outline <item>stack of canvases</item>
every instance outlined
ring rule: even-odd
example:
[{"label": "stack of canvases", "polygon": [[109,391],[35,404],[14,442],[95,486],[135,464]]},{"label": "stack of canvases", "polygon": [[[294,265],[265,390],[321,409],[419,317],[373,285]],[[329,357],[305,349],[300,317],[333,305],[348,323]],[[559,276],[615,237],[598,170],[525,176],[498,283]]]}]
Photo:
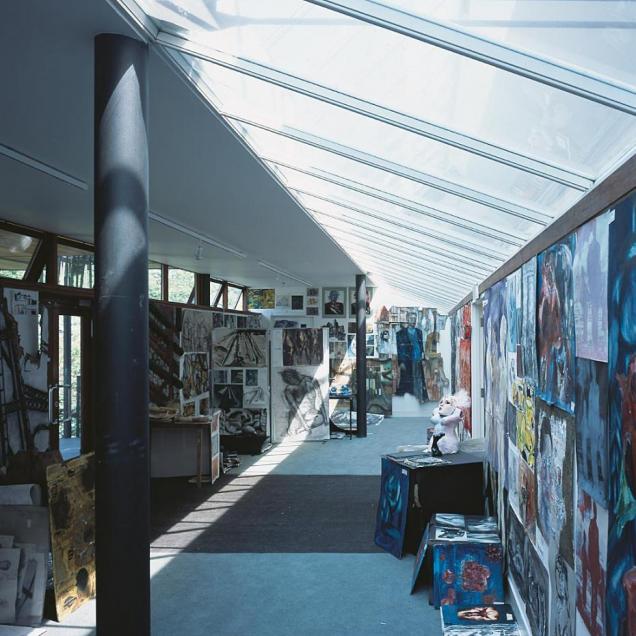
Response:
[{"label": "stack of canvases", "polygon": [[533,634],[582,634],[619,636],[636,633],[636,346],[636,196],[631,196],[553,245],[486,292],[484,309],[486,418],[489,460],[497,487],[499,516],[507,519],[508,568],[522,598]]}]

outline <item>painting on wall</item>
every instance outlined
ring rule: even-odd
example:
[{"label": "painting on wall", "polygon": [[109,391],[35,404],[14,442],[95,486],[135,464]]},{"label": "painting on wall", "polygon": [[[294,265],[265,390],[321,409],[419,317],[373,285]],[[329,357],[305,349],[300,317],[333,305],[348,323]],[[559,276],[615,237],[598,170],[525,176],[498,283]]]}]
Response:
[{"label": "painting on wall", "polygon": [[341,317],[346,317],[346,288],[334,287],[323,288],[323,317],[332,317],[334,316]]},{"label": "painting on wall", "polygon": [[187,309],[181,310],[181,348],[186,352],[208,352],[212,345],[213,313],[210,311]]},{"label": "painting on wall", "polygon": [[576,513],[575,562],[576,580],[576,606],[578,614],[577,620],[581,620],[591,636],[602,636],[606,633],[605,626],[605,595],[607,564],[607,548],[608,512],[583,490],[579,489]]},{"label": "painting on wall", "polygon": [[549,636],[549,602],[550,594],[548,573],[540,557],[531,542],[526,538],[524,551],[526,599],[526,610],[533,636]]},{"label": "painting on wall", "polygon": [[538,268],[539,274],[537,308],[537,343],[539,370],[537,393],[547,404],[554,404],[569,413],[574,413],[575,387],[574,369],[575,355],[574,304],[573,295],[573,271],[574,237],[570,236],[553,245],[538,256]]},{"label": "painting on wall", "polygon": [[[350,309],[349,316],[353,318],[356,316],[357,293],[355,286],[348,289]],[[366,304],[365,302],[366,314],[367,316],[371,316],[372,308],[372,302],[375,291],[375,288],[371,287],[366,287]]]},{"label": "painting on wall", "polygon": [[550,610],[550,634],[561,636],[575,636],[575,621],[576,581],[573,568],[568,565],[560,552],[549,556],[551,593]]},{"label": "painting on wall", "polygon": [[423,330],[418,326],[418,310],[406,311],[406,321],[399,324],[395,332],[395,337],[397,353],[398,377],[396,395],[401,396],[408,394],[415,396],[421,404],[429,399],[423,368],[424,342]]},{"label": "painting on wall", "polygon": [[311,329],[283,329],[283,366],[317,366],[323,363],[323,329],[319,328]]},{"label": "painting on wall", "polygon": [[181,357],[180,368],[180,374],[182,386],[180,393],[180,399],[182,410],[182,415],[203,415],[207,413],[201,410],[205,400],[209,400],[210,381],[209,372],[209,357],[207,353],[186,353]]},{"label": "painting on wall", "polygon": [[536,383],[538,378],[536,341],[536,304],[537,282],[537,262],[535,256],[522,266],[522,284],[521,331],[521,362],[522,376]]},{"label": "painting on wall", "polygon": [[[608,278],[610,282],[608,319],[609,329],[609,456],[609,513],[606,606],[606,628],[608,636],[617,636],[629,631],[627,624],[628,618],[636,619],[636,442],[636,322],[633,317],[636,304],[636,197],[631,195],[616,206],[609,230],[609,267]],[[629,628],[635,627],[633,621]]]},{"label": "painting on wall", "polygon": [[499,453],[504,451],[504,438],[506,405],[508,401],[508,383],[506,350],[507,338],[507,320],[505,311],[506,301],[506,280],[494,284],[486,293],[486,303],[484,309],[485,365],[484,373],[485,381],[485,423],[488,442],[486,449],[488,459],[495,471],[499,470],[500,463]]},{"label": "painting on wall", "polygon": [[213,361],[215,367],[265,367],[267,363],[267,344],[266,331],[247,329],[240,330],[223,328],[215,330],[213,336]]},{"label": "painting on wall", "polygon": [[579,485],[601,505],[607,508],[608,466],[608,369],[607,364],[589,359],[578,358],[576,372],[576,438],[577,472]]},{"label": "painting on wall", "polygon": [[539,400],[537,400],[537,448],[536,471],[538,512],[538,526],[546,542],[554,544],[570,566],[574,565],[573,548],[574,454],[574,424],[572,416]]},{"label": "painting on wall", "polygon": [[574,300],[576,351],[578,357],[606,362],[608,358],[608,325],[607,302],[609,230],[609,214],[605,213],[591,220],[576,231],[576,251],[574,259]]},{"label": "painting on wall", "polygon": [[516,403],[515,422],[515,436],[513,439],[522,457],[532,469],[535,464],[535,389],[533,383],[523,380],[521,380],[516,383],[518,392],[515,398]]},{"label": "painting on wall", "polygon": [[525,574],[525,544],[528,540],[525,534],[524,527],[515,513],[509,506],[506,515],[507,521],[506,525],[509,530],[506,543],[507,555],[507,566],[513,580],[521,595],[524,600],[527,596],[527,590]]},{"label": "painting on wall", "polygon": [[266,289],[258,289],[248,288],[248,292],[247,301],[249,310],[260,309],[275,309],[275,290],[270,288]]},{"label": "painting on wall", "polygon": [[380,496],[376,515],[375,544],[400,559],[403,554],[405,533],[408,510],[409,473],[407,469],[383,456],[381,460],[382,466]]},{"label": "painting on wall", "polygon": [[240,408],[238,409],[231,409],[223,414],[221,421],[221,426],[220,431],[222,435],[253,435],[266,436],[267,432],[267,409],[252,409]]},{"label": "painting on wall", "polygon": [[521,513],[521,519],[529,536],[533,538],[536,530],[537,518],[537,499],[535,473],[522,458],[519,462],[519,509]]}]

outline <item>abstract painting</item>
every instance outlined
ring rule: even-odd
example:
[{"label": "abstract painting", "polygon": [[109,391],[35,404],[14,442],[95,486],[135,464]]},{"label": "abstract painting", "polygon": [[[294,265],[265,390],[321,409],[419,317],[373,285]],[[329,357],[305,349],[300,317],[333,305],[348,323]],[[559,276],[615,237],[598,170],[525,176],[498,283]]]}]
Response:
[{"label": "abstract painting", "polygon": [[506,278],[506,306],[507,330],[507,352],[516,354],[519,343],[520,345],[522,313],[521,305],[522,301],[522,279],[521,270],[517,270]]},{"label": "abstract painting", "polygon": [[304,295],[291,295],[291,311],[300,311],[304,310]]},{"label": "abstract painting", "polygon": [[375,544],[398,558],[402,558],[404,545],[405,532],[408,510],[409,488],[409,471],[405,468],[383,456],[381,461],[382,467],[380,491],[380,495],[377,509],[375,535]]},{"label": "abstract painting", "polygon": [[[192,415],[198,415],[203,414],[200,407],[201,400],[209,399],[210,382],[209,371],[209,357],[207,353],[187,353],[182,356],[180,364],[180,377],[182,385],[180,393],[180,400],[182,411],[182,415],[186,415],[193,407],[193,411]],[[190,410],[185,410],[188,403],[190,406]]]},{"label": "abstract painting", "polygon": [[636,336],[635,308],[636,304],[636,197],[631,195],[616,206],[609,231],[609,265],[608,278],[610,282],[608,319],[609,329],[609,455],[609,534],[607,568],[607,599],[606,628],[609,636],[616,636],[628,633],[627,618],[636,614],[636,598],[634,579],[636,564]]},{"label": "abstract painting", "polygon": [[542,561],[531,542],[526,538],[524,550],[526,601],[526,611],[533,636],[551,636],[549,630],[549,600],[550,594],[548,573]]},{"label": "abstract painting", "polygon": [[241,408],[243,405],[243,386],[235,385],[214,385],[214,404],[215,408],[219,408],[225,412],[235,409]]},{"label": "abstract painting", "polygon": [[433,563],[434,581],[432,602],[437,607],[447,605],[486,604],[504,600],[503,579],[503,550],[500,543],[483,544],[475,542],[471,543],[447,543],[433,545]]},{"label": "abstract painting", "polygon": [[536,304],[537,282],[537,264],[536,257],[534,257],[522,266],[522,296],[521,319],[521,366],[523,377],[536,383],[538,379],[536,340]]},{"label": "abstract painting", "polygon": [[249,310],[260,309],[275,309],[275,290],[270,288],[268,289],[258,289],[248,288],[248,292],[247,301]]},{"label": "abstract painting", "polygon": [[52,562],[56,612],[58,622],[96,595],[95,553],[95,455],[91,453],[60,464],[47,467],[47,483],[49,499]]},{"label": "abstract painting", "polygon": [[429,529],[427,525],[424,531],[419,545],[415,560],[411,583],[411,594],[414,592],[424,564],[428,549],[428,539]]},{"label": "abstract painting", "polygon": [[574,304],[573,295],[573,271],[574,237],[570,236],[553,245],[538,256],[539,279],[538,284],[537,315],[537,342],[539,369],[539,377],[537,393],[547,404],[554,404],[569,413],[574,413],[575,387],[574,369],[575,357]]},{"label": "abstract painting", "polygon": [[608,315],[607,310],[609,227],[610,214],[606,213],[593,219],[578,229],[576,233],[576,251],[574,259],[574,311],[575,317],[576,351],[578,357],[607,362],[608,356]]},{"label": "abstract painting", "polygon": [[596,503],[592,497],[583,490],[579,489],[576,515],[575,557],[576,585],[576,606],[579,616],[591,636],[601,636],[605,635],[605,614],[607,558],[607,550],[608,512]]},{"label": "abstract painting", "polygon": [[283,329],[283,366],[317,366],[323,363],[323,331],[320,327],[315,329]]},{"label": "abstract painting", "polygon": [[212,344],[213,313],[210,311],[187,309],[181,310],[181,348],[186,352],[209,352]]},{"label": "abstract painting", "polygon": [[608,376],[607,364],[589,359],[577,358],[576,373],[576,443],[578,484],[603,507],[607,507],[608,477]]},{"label": "abstract painting", "polygon": [[334,316],[341,317],[345,317],[346,313],[346,288],[323,288],[323,317],[329,317]]},{"label": "abstract painting", "polygon": [[[457,344],[457,381],[456,390],[465,390],[470,397],[471,393],[471,340],[472,336],[471,317],[471,308],[470,304],[466,304],[462,309],[457,312],[460,317],[459,330]],[[464,430],[470,435],[472,435],[472,418],[471,407],[467,407],[463,409],[464,413]]]},{"label": "abstract painting", "polygon": [[519,383],[518,404],[516,414],[516,438],[514,441],[522,457],[532,469],[535,464],[535,387],[530,381],[522,381]]},{"label": "abstract painting", "polygon": [[267,339],[265,330],[240,330],[223,328],[214,331],[213,355],[214,367],[267,367]]},{"label": "abstract painting", "polygon": [[537,520],[537,499],[535,475],[533,471],[523,459],[519,460],[519,507],[521,515],[521,519],[529,536],[533,537],[535,532]]},{"label": "abstract painting", "polygon": [[537,404],[537,449],[536,472],[538,509],[537,513],[539,529],[548,544],[553,543],[571,567],[573,567],[573,512],[574,490],[574,424],[572,416],[539,400]]}]

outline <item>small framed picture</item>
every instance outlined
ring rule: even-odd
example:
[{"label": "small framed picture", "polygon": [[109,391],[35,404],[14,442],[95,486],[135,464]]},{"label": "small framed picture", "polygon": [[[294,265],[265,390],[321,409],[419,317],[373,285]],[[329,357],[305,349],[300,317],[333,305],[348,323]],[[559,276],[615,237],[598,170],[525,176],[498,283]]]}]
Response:
[{"label": "small framed picture", "polygon": [[343,317],[345,316],[346,308],[346,288],[342,287],[332,287],[328,288],[323,288],[323,316],[328,317],[332,316]]},{"label": "small framed picture", "polygon": [[[356,289],[352,287],[353,288],[349,288],[350,317],[356,317],[356,310],[357,296]],[[369,316],[371,315],[371,307],[374,294],[375,288],[371,287],[366,287],[366,315]]]}]

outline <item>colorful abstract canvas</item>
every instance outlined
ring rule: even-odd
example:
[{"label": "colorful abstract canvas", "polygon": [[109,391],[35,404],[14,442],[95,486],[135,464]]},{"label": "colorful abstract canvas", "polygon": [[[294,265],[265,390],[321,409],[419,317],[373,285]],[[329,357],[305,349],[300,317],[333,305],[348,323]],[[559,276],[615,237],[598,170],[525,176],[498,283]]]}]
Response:
[{"label": "colorful abstract canvas", "polygon": [[383,456],[382,461],[382,469],[379,501],[377,510],[375,534],[375,544],[398,558],[403,556],[405,532],[408,510],[409,488],[409,470]]},{"label": "colorful abstract canvas", "polygon": [[607,508],[608,480],[608,371],[607,364],[578,357],[576,372],[576,408],[575,412],[576,428],[576,445],[578,484],[602,506]]},{"label": "colorful abstract canvas", "polygon": [[275,290],[270,288],[268,289],[259,289],[249,288],[247,300],[249,310],[260,309],[275,309]]},{"label": "colorful abstract canvas", "polygon": [[537,342],[539,373],[537,395],[549,404],[554,404],[569,413],[574,413],[575,387],[575,344],[573,282],[573,270],[574,238],[571,236],[553,245],[538,256],[538,269],[539,273],[537,307]]},{"label": "colorful abstract canvas", "polygon": [[575,556],[577,620],[581,620],[591,636],[605,636],[605,596],[607,564],[607,550],[608,512],[596,503],[588,493],[580,489],[578,493],[578,504],[576,510]]},{"label": "colorful abstract canvas", "polygon": [[536,467],[537,501],[538,505],[537,516],[538,526],[546,542],[554,544],[570,566],[573,567],[573,521],[574,481],[574,424],[572,416],[541,401],[537,401],[537,452]]},{"label": "colorful abstract canvas", "polygon": [[503,581],[503,551],[501,543],[480,543],[450,542],[433,545],[433,580],[432,602],[436,607],[448,605],[487,604],[504,600]]},{"label": "colorful abstract canvas", "polygon": [[609,229],[609,214],[605,213],[593,219],[578,229],[576,233],[576,251],[574,259],[574,300],[576,347],[577,357],[607,362],[608,357],[608,324],[607,301]]},{"label": "colorful abstract canvas", "polygon": [[[609,636],[620,636],[636,626],[636,584],[634,580],[636,571],[636,336],[636,202],[636,196],[631,195],[616,206],[609,232],[609,269],[608,278],[610,282],[608,319],[609,325],[609,453],[609,535],[607,570],[606,630]],[[630,614],[633,622],[627,627]]]}]

